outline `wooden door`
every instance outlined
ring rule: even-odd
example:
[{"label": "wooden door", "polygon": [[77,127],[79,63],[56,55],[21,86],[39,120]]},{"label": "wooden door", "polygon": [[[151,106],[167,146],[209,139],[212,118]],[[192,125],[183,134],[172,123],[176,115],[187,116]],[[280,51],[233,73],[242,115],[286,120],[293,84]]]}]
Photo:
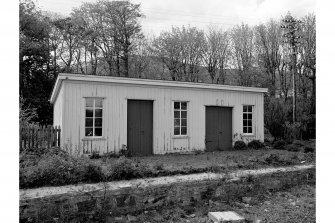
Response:
[{"label": "wooden door", "polygon": [[135,156],[141,156],[152,155],[153,153],[153,101],[141,100],[128,100],[127,115],[127,147],[131,154]]},{"label": "wooden door", "polygon": [[230,150],[232,147],[232,109],[233,108],[229,107],[206,106],[206,120],[205,141],[207,151],[226,150]]}]

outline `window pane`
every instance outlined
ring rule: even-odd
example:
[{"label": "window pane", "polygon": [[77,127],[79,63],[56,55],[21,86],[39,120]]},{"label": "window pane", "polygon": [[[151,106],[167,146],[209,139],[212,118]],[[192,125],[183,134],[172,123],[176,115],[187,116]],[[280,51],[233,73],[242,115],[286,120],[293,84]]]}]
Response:
[{"label": "window pane", "polygon": [[181,135],[186,135],[187,133],[187,127],[181,127]]},{"label": "window pane", "polygon": [[252,126],[252,120],[248,120],[248,125],[249,127]]},{"label": "window pane", "polygon": [[187,119],[182,119],[181,122],[181,126],[187,126]]},{"label": "window pane", "polygon": [[93,118],[86,118],[85,121],[85,127],[93,127]]},{"label": "window pane", "polygon": [[174,109],[180,109],[180,102],[174,102]]},{"label": "window pane", "polygon": [[248,112],[252,112],[252,106],[248,106]]},{"label": "window pane", "polygon": [[178,111],[174,111],[174,118],[180,118],[180,112]]},{"label": "window pane", "polygon": [[247,120],[243,120],[243,125],[244,127],[247,126]]},{"label": "window pane", "polygon": [[95,127],[102,127],[102,118],[95,118]]},{"label": "window pane", "polygon": [[243,106],[243,112],[247,112],[247,106]]},{"label": "window pane", "polygon": [[243,127],[243,133],[247,133],[247,127]]},{"label": "window pane", "polygon": [[181,102],[181,109],[186,110],[187,108],[187,102]]},{"label": "window pane", "polygon": [[180,135],[180,128],[179,127],[175,127],[174,130],[174,135]]},{"label": "window pane", "polygon": [[102,109],[95,109],[95,117],[102,117]]},{"label": "window pane", "polygon": [[181,111],[181,118],[187,118],[187,111]]},{"label": "window pane", "polygon": [[247,114],[243,114],[243,118],[244,120],[247,119]]},{"label": "window pane", "polygon": [[95,107],[102,108],[103,100],[102,98],[96,98],[95,101]]},{"label": "window pane", "polygon": [[93,136],[93,128],[85,128],[85,136]]},{"label": "window pane", "polygon": [[95,136],[102,136],[102,128],[95,128]]},{"label": "window pane", "polygon": [[252,133],[252,127],[248,127],[248,133]]},{"label": "window pane", "polygon": [[180,119],[174,119],[174,125],[175,127],[180,126]]},{"label": "window pane", "polygon": [[252,114],[248,114],[248,119],[252,119]]},{"label": "window pane", "polygon": [[93,117],[93,109],[86,109],[86,117]]},{"label": "window pane", "polygon": [[86,107],[93,107],[93,105],[94,99],[92,98],[86,98]]}]

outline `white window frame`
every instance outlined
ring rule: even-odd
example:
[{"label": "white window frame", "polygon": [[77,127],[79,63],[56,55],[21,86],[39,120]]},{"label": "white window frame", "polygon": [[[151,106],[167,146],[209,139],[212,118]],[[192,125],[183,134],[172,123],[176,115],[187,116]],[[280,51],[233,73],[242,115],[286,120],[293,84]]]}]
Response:
[{"label": "white window frame", "polygon": [[[103,119],[104,109],[104,97],[85,97],[84,104],[85,105],[84,112],[84,137],[87,138],[102,138],[103,136],[103,123],[104,117]],[[88,118],[92,118],[92,121],[93,123],[91,127],[87,127],[86,124],[86,119]],[[87,117],[86,114],[86,110],[88,109],[92,109],[93,111],[93,116],[91,117]],[[97,118],[101,118],[101,127],[96,127],[95,123],[95,119]],[[88,128],[93,128],[93,132],[92,135],[86,135],[86,129]],[[96,117],[96,113],[95,115],[96,109],[101,109],[102,114],[101,117]],[[95,129],[97,128],[101,128],[101,135],[97,136],[95,136]],[[87,100],[89,99],[93,99],[93,107],[87,106]],[[100,99],[102,102],[102,106],[100,107],[96,107],[96,99]]]},{"label": "white window frame", "polygon": [[[254,105],[244,105],[242,107],[242,131],[243,135],[254,135]],[[248,132],[248,128],[250,127],[248,124],[246,126],[244,125],[244,121],[246,120],[247,122],[247,124],[250,119],[247,117],[247,118],[248,119],[244,119],[244,114],[247,114],[247,115],[250,114],[252,115],[251,121],[251,132]],[[248,111],[248,107],[246,112],[245,113],[244,108],[246,106],[251,107],[251,112]],[[244,132],[244,127],[246,127],[247,127],[247,132]]]},{"label": "white window frame", "polygon": [[[176,137],[184,137],[188,136],[189,131],[188,126],[188,101],[180,100],[177,100],[173,101],[173,136]],[[179,119],[179,134],[175,134],[175,119]],[[182,130],[181,132],[182,127],[186,127],[186,134],[182,134]],[[182,109],[181,107],[181,103],[186,103],[186,109]],[[182,118],[181,115],[182,112],[186,112],[186,118]],[[179,109],[175,109],[175,103],[179,103]],[[185,119],[186,121],[186,126],[182,125],[182,120]],[[175,116],[175,112],[179,112],[179,118],[176,118]]]}]

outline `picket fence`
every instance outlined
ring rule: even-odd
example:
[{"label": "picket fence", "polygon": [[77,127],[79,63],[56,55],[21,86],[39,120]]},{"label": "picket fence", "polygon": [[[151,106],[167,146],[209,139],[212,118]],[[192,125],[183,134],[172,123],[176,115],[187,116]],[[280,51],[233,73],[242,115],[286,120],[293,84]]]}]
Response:
[{"label": "picket fence", "polygon": [[58,147],[60,146],[60,136],[61,130],[59,126],[44,126],[30,125],[28,126],[21,126],[19,135],[20,137],[20,151],[28,149],[41,148],[41,147],[45,148]]}]

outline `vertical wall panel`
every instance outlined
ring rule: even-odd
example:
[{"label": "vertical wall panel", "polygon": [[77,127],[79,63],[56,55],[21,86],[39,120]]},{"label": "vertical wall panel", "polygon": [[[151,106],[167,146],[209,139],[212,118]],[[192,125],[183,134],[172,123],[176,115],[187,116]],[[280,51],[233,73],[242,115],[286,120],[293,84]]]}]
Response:
[{"label": "vertical wall panel", "polygon": [[[63,145],[69,147],[78,147],[82,149],[80,142],[87,146],[100,151],[101,153],[108,152],[118,152],[127,142],[127,99],[153,100],[153,150],[155,154],[161,154],[179,151],[174,149],[178,147],[188,150],[201,150],[205,148],[205,106],[227,106],[232,107],[232,134],[242,135],[242,104],[254,105],[255,134],[252,136],[243,136],[243,140],[253,139],[255,138],[263,140],[264,123],[263,110],[264,103],[262,93],[224,91],[220,90],[188,89],[176,88],[141,86],[130,85],[124,86],[120,84],[71,81],[64,80],[63,84],[58,97],[54,105],[54,124],[63,123],[62,130],[64,137]],[[103,110],[103,137],[87,143],[84,139],[85,103],[84,97],[104,97]],[[173,101],[188,101],[188,137],[173,137]]]}]

